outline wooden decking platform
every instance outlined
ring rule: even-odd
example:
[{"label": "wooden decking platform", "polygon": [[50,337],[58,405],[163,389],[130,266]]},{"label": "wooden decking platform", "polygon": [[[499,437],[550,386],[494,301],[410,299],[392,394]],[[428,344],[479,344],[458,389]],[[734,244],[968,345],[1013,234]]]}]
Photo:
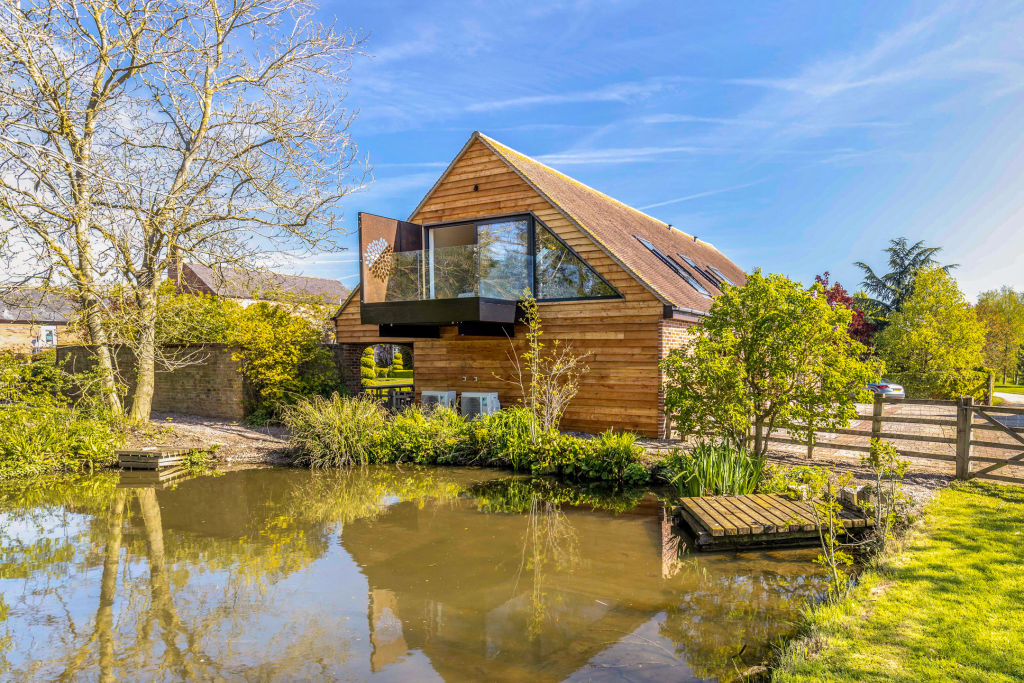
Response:
[{"label": "wooden decking platform", "polygon": [[[781,545],[795,545],[818,542],[818,533],[811,501],[794,500],[786,496],[774,494],[752,494],[735,496],[690,497],[680,499],[675,515],[693,532],[696,545],[700,550],[721,547]],[[847,532],[863,531],[873,523],[861,510],[845,507],[840,515]]]},{"label": "wooden decking platform", "polygon": [[136,449],[114,451],[118,459],[118,465],[123,469],[153,469],[180,464],[192,449],[186,448],[152,446]]}]

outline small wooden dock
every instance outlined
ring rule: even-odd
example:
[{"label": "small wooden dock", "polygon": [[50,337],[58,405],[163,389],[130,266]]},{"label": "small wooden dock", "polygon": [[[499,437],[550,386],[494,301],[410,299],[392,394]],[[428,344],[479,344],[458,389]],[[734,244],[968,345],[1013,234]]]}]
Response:
[{"label": "small wooden dock", "polygon": [[[750,495],[695,497],[681,498],[675,514],[693,533],[696,546],[700,549],[713,549],[721,547],[786,545],[797,545],[818,542],[818,530],[811,501],[795,500],[783,495],[773,494],[748,494]],[[845,506],[840,515],[845,529],[851,533],[865,530],[873,524],[863,511]]]},{"label": "small wooden dock", "polygon": [[178,464],[182,462],[192,449],[188,448],[165,447],[159,446],[151,446],[136,449],[122,450],[115,451],[119,467],[123,469],[142,469],[151,470]]}]

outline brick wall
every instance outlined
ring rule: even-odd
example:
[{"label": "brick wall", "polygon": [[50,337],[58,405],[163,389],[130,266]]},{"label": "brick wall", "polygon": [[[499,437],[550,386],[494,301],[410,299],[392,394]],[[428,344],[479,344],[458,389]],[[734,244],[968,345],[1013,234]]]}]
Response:
[{"label": "brick wall", "polygon": [[[665,358],[672,350],[684,347],[692,336],[692,329],[696,323],[687,320],[671,319],[663,319],[660,323],[659,329],[660,351],[660,357]],[[659,433],[666,437],[670,435],[670,426],[664,411],[664,385],[667,378],[665,372],[661,369],[660,374],[661,389],[659,393]]]},{"label": "brick wall", "polygon": [[[232,347],[222,344],[195,345],[187,350],[201,361],[169,372],[156,372],[152,410],[159,412],[175,412],[203,416],[242,420],[245,414],[244,403],[246,388],[239,362],[232,359]],[[90,367],[93,363],[92,348],[81,346],[58,348],[58,359],[68,358],[68,367],[73,371]],[[128,350],[120,349],[115,359],[119,375],[127,386],[129,403],[133,392],[134,358]]]}]

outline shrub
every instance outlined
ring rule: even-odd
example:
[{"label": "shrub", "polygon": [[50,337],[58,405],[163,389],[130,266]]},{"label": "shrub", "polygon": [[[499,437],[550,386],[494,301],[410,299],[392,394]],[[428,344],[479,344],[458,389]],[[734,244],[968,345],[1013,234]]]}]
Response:
[{"label": "shrub", "polygon": [[471,427],[461,415],[451,408],[440,406],[428,411],[418,406],[410,406],[396,415],[386,423],[377,437],[375,462],[414,462],[420,464],[457,464],[472,459],[474,451],[471,435]]},{"label": "shrub", "polygon": [[337,371],[330,352],[322,346],[322,333],[318,326],[299,315],[292,314],[278,306],[261,302],[248,307],[243,314],[237,342],[242,349],[234,357],[242,362],[242,369],[256,393],[255,400],[250,402],[249,408],[256,422],[277,416],[285,405],[302,396],[325,395],[332,391],[337,383]]},{"label": "shrub", "polygon": [[402,353],[399,350],[394,353],[391,369],[393,371],[404,371],[404,361]]},{"label": "shrub", "polygon": [[385,425],[385,410],[377,403],[365,397],[342,397],[335,393],[329,398],[317,396],[302,400],[283,409],[282,420],[291,432],[291,446],[299,454],[298,463],[307,464],[312,468],[339,467],[367,464],[373,460],[379,432]]},{"label": "shrub", "polygon": [[640,460],[643,451],[633,434],[608,431],[593,439],[582,439],[552,430],[532,436],[537,419],[531,411],[521,406],[504,410],[477,421],[468,421],[451,408],[439,407],[429,410],[413,405],[390,418],[378,403],[366,398],[341,398],[336,394],[329,399],[317,397],[301,400],[283,411],[283,421],[292,431],[291,446],[299,455],[298,462],[315,467],[337,467],[366,464],[409,462],[419,464],[488,464],[541,474],[554,474],[577,481],[605,481],[613,484],[639,485],[648,481],[649,473]]},{"label": "shrub", "polygon": [[736,495],[753,493],[762,479],[765,465],[765,457],[753,455],[746,450],[725,442],[716,443],[700,442],[689,452],[676,449],[667,458],[664,465],[665,477],[674,485],[681,496]]},{"label": "shrub", "polygon": [[360,375],[363,380],[371,380],[377,378],[377,370],[374,357],[374,347],[367,347],[362,353],[360,361]]},{"label": "shrub", "polygon": [[644,452],[642,447],[636,444],[636,435],[629,432],[616,432],[608,430],[595,439],[585,442],[582,464],[580,473],[584,479],[597,479],[633,485],[637,485],[647,482],[648,472],[639,461]]},{"label": "shrub", "polygon": [[817,495],[826,488],[829,478],[829,472],[820,467],[810,466],[795,466],[791,467],[768,463],[765,467],[765,475],[757,491],[764,493],[774,493],[796,495],[803,497]]}]

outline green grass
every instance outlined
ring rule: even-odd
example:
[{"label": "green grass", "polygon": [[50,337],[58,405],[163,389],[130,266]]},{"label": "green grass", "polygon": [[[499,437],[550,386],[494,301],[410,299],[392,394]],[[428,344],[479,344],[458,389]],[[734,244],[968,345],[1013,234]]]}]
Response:
[{"label": "green grass", "polygon": [[953,486],[938,493],[927,507],[923,528],[912,534],[904,551],[881,572],[866,571],[849,601],[812,610],[809,616],[806,636],[787,647],[774,681],[1024,681],[1024,488],[973,483]]},{"label": "green grass", "polygon": [[998,392],[1020,394],[1024,394],[1024,386],[1020,385],[1010,384],[1003,384],[995,383],[995,391]]}]

